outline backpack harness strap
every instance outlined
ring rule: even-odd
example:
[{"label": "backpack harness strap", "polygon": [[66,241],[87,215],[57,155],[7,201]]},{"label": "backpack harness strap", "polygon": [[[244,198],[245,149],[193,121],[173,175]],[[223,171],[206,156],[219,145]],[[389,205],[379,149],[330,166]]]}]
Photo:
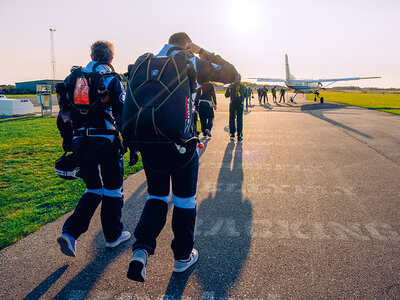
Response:
[{"label": "backpack harness strap", "polygon": [[102,65],[106,65],[111,68],[112,72],[115,73],[114,67],[108,62],[104,61],[98,61],[100,62],[96,62],[92,67],[92,72],[96,72],[95,69],[97,66]]},{"label": "backpack harness strap", "polygon": [[174,46],[170,48],[167,52],[167,56],[170,56],[173,51],[183,51],[181,50],[185,51],[185,49],[181,47],[177,46]]},{"label": "backpack harness strap", "polygon": [[105,135],[118,135],[120,131],[116,130],[106,129],[95,129],[88,128],[84,129],[77,130],[74,132],[74,136],[88,136]]}]

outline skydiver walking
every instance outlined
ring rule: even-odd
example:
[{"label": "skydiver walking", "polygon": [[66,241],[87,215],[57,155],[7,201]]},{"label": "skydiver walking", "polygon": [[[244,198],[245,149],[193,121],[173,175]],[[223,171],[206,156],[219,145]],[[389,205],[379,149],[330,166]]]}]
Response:
[{"label": "skydiver walking", "polygon": [[280,98],[279,102],[280,104],[282,99],[283,99],[283,103],[285,103],[285,90],[283,86],[280,91]]},{"label": "skydiver walking", "polygon": [[261,104],[261,88],[259,87],[258,86],[257,91],[259,103],[260,106]]},{"label": "skydiver walking", "polygon": [[248,87],[249,102],[249,106],[253,106],[251,104],[251,98],[254,97],[253,94],[253,89],[252,91],[251,87]]},{"label": "skydiver walking", "polygon": [[195,106],[199,114],[201,125],[201,130],[204,137],[211,137],[211,131],[213,124],[214,114],[213,110],[217,110],[217,104],[214,86],[209,82],[204,82],[198,90],[195,100]]},{"label": "skydiver walking", "polygon": [[268,95],[267,96],[268,90],[266,86],[263,86],[261,90],[261,102],[262,100],[264,105],[266,104],[265,101],[266,100],[269,106]]},{"label": "skydiver walking", "polygon": [[273,98],[273,103],[277,103],[276,90],[276,86],[274,86],[271,91]]}]

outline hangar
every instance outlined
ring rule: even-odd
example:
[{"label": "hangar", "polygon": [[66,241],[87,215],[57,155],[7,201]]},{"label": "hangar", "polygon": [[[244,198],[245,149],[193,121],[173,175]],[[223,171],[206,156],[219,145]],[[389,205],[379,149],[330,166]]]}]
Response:
[{"label": "hangar", "polygon": [[42,80],[29,81],[21,82],[17,82],[15,83],[16,87],[17,90],[26,92],[31,93],[36,93],[36,85],[41,84],[47,84],[52,86],[52,93],[56,92],[55,91],[55,84],[63,82],[63,80],[44,79]]}]

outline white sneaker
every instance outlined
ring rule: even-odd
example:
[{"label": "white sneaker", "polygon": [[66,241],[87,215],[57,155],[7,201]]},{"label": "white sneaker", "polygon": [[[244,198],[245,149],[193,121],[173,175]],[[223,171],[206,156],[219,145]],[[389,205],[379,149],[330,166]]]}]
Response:
[{"label": "white sneaker", "polygon": [[146,267],[147,263],[149,257],[147,251],[143,249],[136,249],[133,254],[133,256],[130,263],[127,275],[128,278],[132,280],[140,282],[144,282],[145,280]]},{"label": "white sneaker", "polygon": [[116,247],[120,244],[126,241],[131,237],[131,233],[128,231],[122,231],[121,235],[118,239],[113,242],[108,243],[107,241],[106,246],[108,248],[112,248]]},{"label": "white sneaker", "polygon": [[196,249],[192,249],[192,251],[188,259],[186,260],[175,260],[174,265],[173,271],[178,273],[183,272],[186,270],[195,263],[197,262],[198,258],[198,252]]},{"label": "white sneaker", "polygon": [[60,246],[60,249],[63,254],[74,257],[76,256],[75,243],[76,240],[70,235],[66,233],[63,233],[59,238],[58,236],[57,241]]}]

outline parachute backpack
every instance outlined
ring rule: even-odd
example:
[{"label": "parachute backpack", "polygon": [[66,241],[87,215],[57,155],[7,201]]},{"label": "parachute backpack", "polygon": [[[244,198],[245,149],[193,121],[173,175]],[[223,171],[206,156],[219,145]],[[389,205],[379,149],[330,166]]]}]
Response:
[{"label": "parachute backpack", "polygon": [[188,62],[186,51],[179,51],[174,55],[162,57],[156,57],[150,53],[145,54],[139,57],[136,62],[128,67],[129,75],[127,91],[122,118],[122,133],[124,141],[129,145],[134,147],[140,151],[140,145],[147,144],[162,144],[175,143],[179,152],[184,154],[186,150],[184,146],[187,142],[198,139],[193,137],[193,124],[191,92],[191,83],[188,74]]},{"label": "parachute backpack", "polygon": [[[101,92],[106,90],[102,86],[104,77],[116,77],[122,80],[120,76],[115,71],[112,65],[107,62],[96,62],[92,68],[92,72],[84,72],[82,67],[73,67],[71,70],[71,74],[68,81],[67,92],[69,96],[71,108],[76,112],[79,112],[82,116],[92,112],[97,112],[108,104],[101,97]],[[98,65],[108,65],[112,71],[100,70],[102,71],[94,71]]]},{"label": "parachute backpack", "polygon": [[246,96],[244,95],[242,95],[240,91],[241,91],[241,84],[236,84],[238,85],[234,85],[233,89],[232,93],[233,91],[233,98],[236,100],[242,100],[242,96]]}]

